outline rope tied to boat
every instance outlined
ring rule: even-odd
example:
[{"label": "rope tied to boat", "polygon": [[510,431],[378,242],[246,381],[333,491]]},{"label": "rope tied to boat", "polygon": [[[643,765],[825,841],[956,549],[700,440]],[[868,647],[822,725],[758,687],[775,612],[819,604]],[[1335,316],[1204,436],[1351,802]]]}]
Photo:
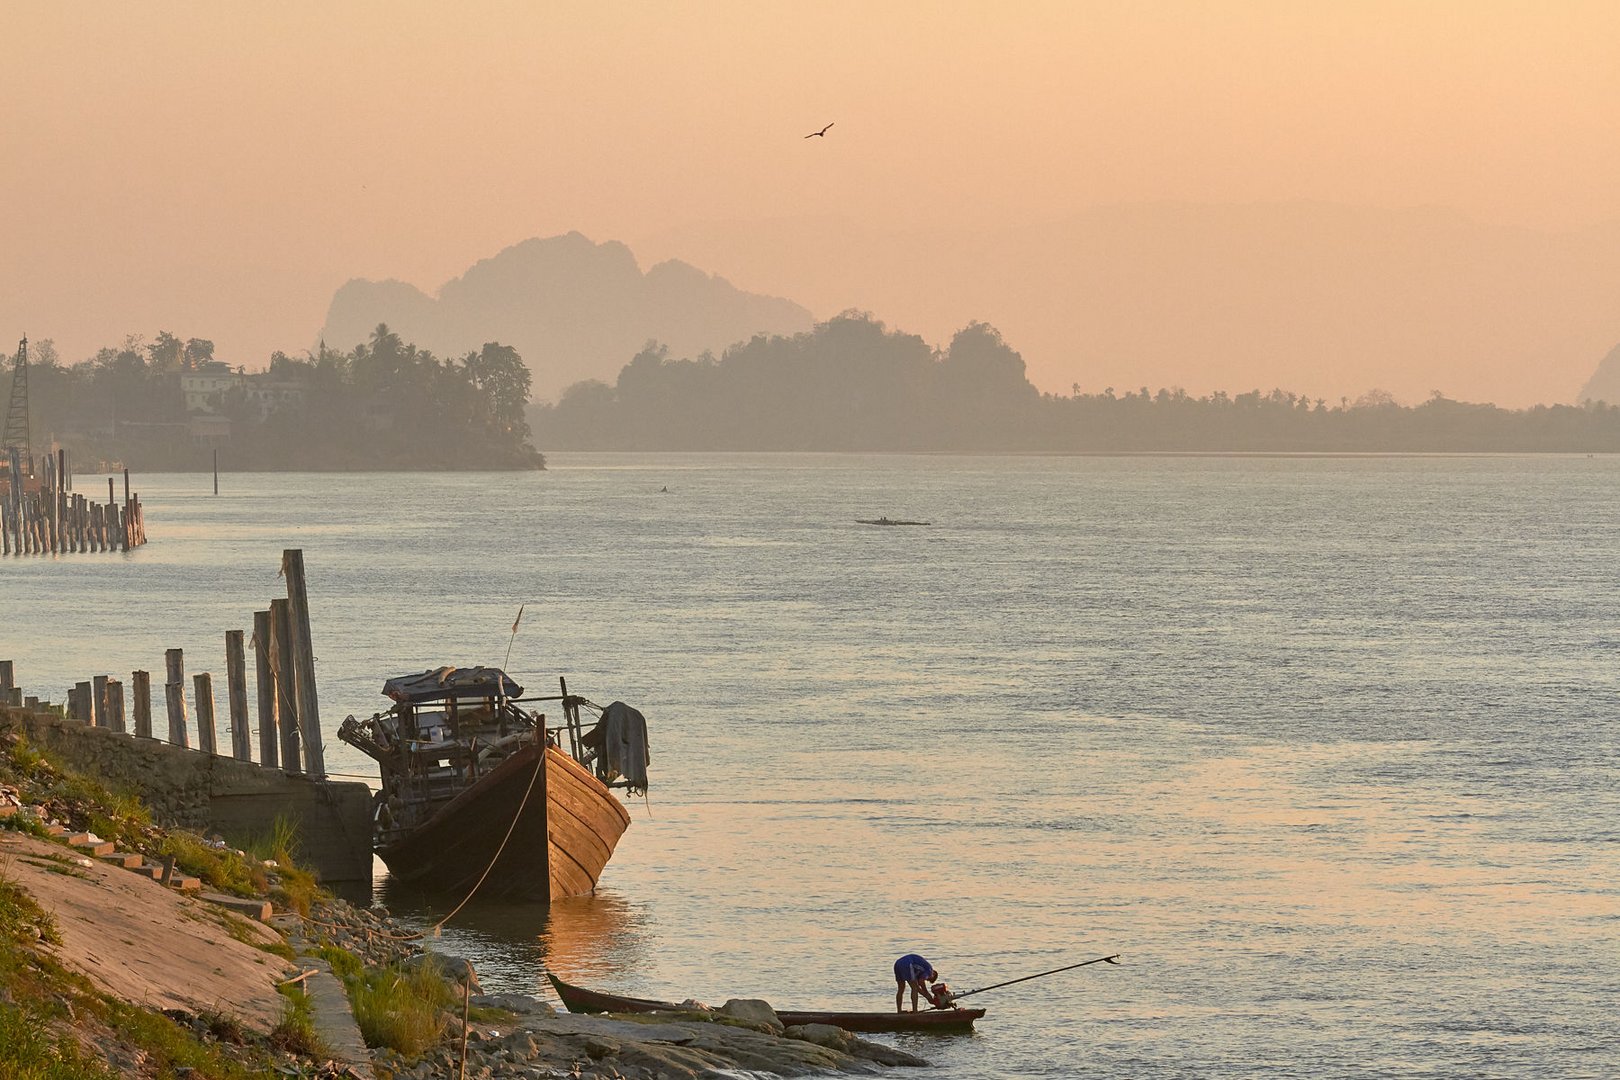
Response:
[{"label": "rope tied to boat", "polygon": [[537,733],[540,750],[534,771],[520,803],[496,852],[468,894],[445,916],[432,926],[432,931],[435,938],[439,937],[442,927],[452,919],[476,894],[503,853],[518,822],[522,817],[534,786],[546,765],[548,753],[547,742],[542,724]]}]

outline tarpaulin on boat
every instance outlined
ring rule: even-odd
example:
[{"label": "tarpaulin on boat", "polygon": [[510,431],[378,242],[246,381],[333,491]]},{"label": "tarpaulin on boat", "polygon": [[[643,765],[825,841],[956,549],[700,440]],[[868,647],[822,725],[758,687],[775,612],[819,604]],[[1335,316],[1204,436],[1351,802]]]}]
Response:
[{"label": "tarpaulin on boat", "polygon": [[596,767],[599,776],[604,775],[610,780],[619,775],[625,779],[631,792],[645,792],[648,785],[647,771],[650,753],[646,720],[640,712],[621,701],[615,701],[604,710],[596,727],[582,738],[582,743],[593,752],[591,761]]},{"label": "tarpaulin on boat", "polygon": [[492,697],[516,698],[522,695],[524,689],[499,669],[483,666],[464,668],[446,666],[419,674],[392,678],[385,682],[382,693],[398,702],[416,703],[439,700],[449,697],[465,698]]}]

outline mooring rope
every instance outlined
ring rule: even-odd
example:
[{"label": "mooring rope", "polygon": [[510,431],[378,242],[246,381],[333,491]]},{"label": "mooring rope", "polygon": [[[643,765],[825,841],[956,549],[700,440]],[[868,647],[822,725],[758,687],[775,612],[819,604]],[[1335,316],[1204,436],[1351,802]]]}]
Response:
[{"label": "mooring rope", "polygon": [[461,910],[477,892],[501,856],[518,822],[521,818],[535,783],[547,763],[548,745],[542,730],[539,736],[540,751],[535,770],[516,813],[511,821],[500,845],[483,873],[467,895],[450,913],[433,925],[432,929],[435,937],[440,936],[441,928]]}]

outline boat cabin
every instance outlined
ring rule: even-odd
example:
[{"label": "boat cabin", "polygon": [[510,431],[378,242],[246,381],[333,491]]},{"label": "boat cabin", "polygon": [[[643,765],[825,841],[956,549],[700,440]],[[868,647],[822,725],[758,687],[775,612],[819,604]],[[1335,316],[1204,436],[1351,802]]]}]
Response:
[{"label": "boat cabin", "polygon": [[[396,704],[364,721],[348,716],[337,735],[378,762],[382,786],[375,798],[376,847],[380,850],[415,829],[514,756],[540,744],[568,755],[607,787],[646,791],[647,729],[640,713],[619,701],[603,708],[569,692],[563,679],[557,696],[531,697],[503,671],[494,667],[444,668],[386,680],[382,692]],[[562,716],[561,723],[549,726],[545,714],[527,707],[555,702]],[[586,722],[581,717],[582,707],[598,715]]]}]

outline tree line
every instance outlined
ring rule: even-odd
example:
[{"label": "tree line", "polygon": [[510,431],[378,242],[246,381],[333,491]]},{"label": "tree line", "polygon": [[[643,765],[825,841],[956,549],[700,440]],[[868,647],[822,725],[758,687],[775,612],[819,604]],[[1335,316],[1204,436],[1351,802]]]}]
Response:
[{"label": "tree line", "polygon": [[150,342],[136,335],[81,362],[65,365],[49,340],[30,345],[29,409],[36,447],[52,437],[70,447],[79,461],[121,461],[146,470],[205,468],[213,446],[223,444],[234,468],[275,470],[464,469],[543,469],[544,459],[533,447],[525,414],[531,373],[514,348],[493,342],[463,355],[442,358],[408,343],[380,323],[368,341],[347,352],[322,347],[300,358],[274,352],[266,372],[230,380],[234,384],[210,396],[201,411],[229,423],[199,430],[197,411],[188,411],[181,377],[215,370],[212,342],[195,338],[183,340],[165,330]]},{"label": "tree line", "polygon": [[531,406],[530,416],[541,443],[552,449],[759,451],[1222,452],[1620,452],[1620,409],[1603,403],[1541,406],[1518,410],[1452,400],[1437,391],[1422,403],[1404,407],[1379,390],[1334,404],[1281,390],[1191,395],[1180,389],[1085,392],[1076,384],[1069,395],[1042,394],[1026,379],[1024,362],[993,326],[975,321],[940,349],[931,348],[919,336],[891,331],[866,313],[848,312],[794,336],[757,337],[714,355],[674,359],[663,346],[651,341],[622,369],[613,385],[593,380],[569,386],[555,405]]}]

